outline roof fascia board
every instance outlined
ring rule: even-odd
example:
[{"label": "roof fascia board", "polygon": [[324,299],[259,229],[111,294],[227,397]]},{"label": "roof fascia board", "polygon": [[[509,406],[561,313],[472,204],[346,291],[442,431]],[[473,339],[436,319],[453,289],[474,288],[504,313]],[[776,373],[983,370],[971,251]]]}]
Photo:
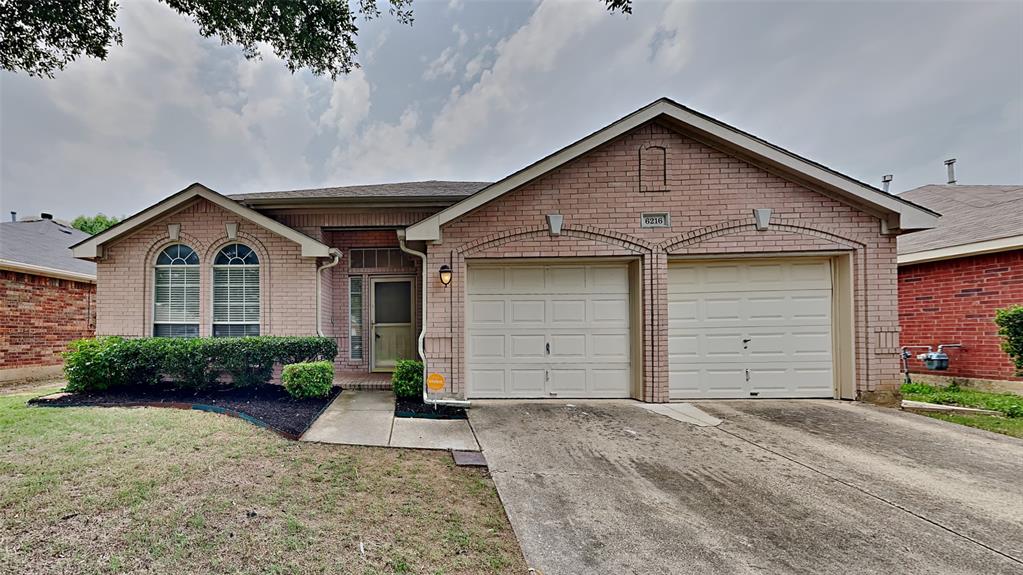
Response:
[{"label": "roof fascia board", "polygon": [[897,261],[899,265],[907,265],[993,253],[1023,248],[1023,235],[1009,237],[935,249],[897,255]]},{"label": "roof fascia board", "polygon": [[896,228],[904,230],[934,228],[939,216],[935,213],[833,172],[759,140],[736,129],[690,111],[676,103],[663,99],[641,109],[486,188],[450,207],[408,228],[408,240],[435,240],[439,238],[441,226],[554,169],[658,117],[667,117],[708,138],[743,150],[748,154],[765,160],[786,172],[800,175],[852,199],[898,217]]},{"label": "roof fascia board", "polygon": [[170,211],[196,198],[201,197],[253,223],[300,245],[302,257],[329,257],[329,247],[248,207],[242,205],[200,184],[196,183],[127,219],[124,222],[71,247],[74,257],[86,259],[101,257],[103,245],[128,234],[142,226],[162,217]]},{"label": "roof fascia board", "polygon": [[87,274],[43,266],[41,266],[8,260],[0,259],[0,269],[23,273],[50,277],[88,283],[96,283],[96,275]]}]

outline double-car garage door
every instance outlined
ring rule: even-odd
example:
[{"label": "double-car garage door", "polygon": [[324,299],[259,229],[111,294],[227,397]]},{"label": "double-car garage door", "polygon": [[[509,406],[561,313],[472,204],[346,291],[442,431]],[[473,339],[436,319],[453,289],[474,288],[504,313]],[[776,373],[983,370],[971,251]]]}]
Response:
[{"label": "double-car garage door", "polygon": [[[764,259],[752,258],[741,261],[673,262],[668,269],[668,324],[669,388],[671,399],[775,397],[833,397],[831,264],[827,258]],[[634,354],[633,329],[637,329],[627,265],[619,264],[568,264],[512,265],[481,263],[469,265],[466,344],[469,396],[476,398],[619,398],[633,396]]]}]

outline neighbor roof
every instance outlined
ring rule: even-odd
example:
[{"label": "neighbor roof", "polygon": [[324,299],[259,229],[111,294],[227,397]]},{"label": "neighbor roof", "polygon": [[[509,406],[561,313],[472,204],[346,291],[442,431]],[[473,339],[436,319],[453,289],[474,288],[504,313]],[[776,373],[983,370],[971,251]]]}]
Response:
[{"label": "neighbor roof", "polygon": [[0,223],[0,268],[39,275],[82,281],[95,281],[96,265],[92,262],[80,260],[73,257],[70,246],[90,237],[87,233],[51,219],[34,219]]},{"label": "neighbor roof", "polygon": [[300,245],[302,257],[328,257],[331,248],[312,238],[210,189],[200,183],[194,183],[179,192],[128,218],[99,234],[73,245],[73,255],[78,258],[95,258],[101,256],[103,245],[128,234],[140,227],[150,223],[177,208],[196,198],[203,198],[263,228],[275,233]]},{"label": "neighbor roof", "polygon": [[409,240],[439,240],[441,226],[575,159],[592,150],[649,122],[657,120],[684,130],[728,150],[732,150],[769,165],[777,171],[803,180],[877,213],[884,218],[888,229],[908,231],[933,228],[939,214],[814,162],[682,105],[668,98],[662,98],[485,188],[473,195],[409,227],[405,232]]},{"label": "neighbor roof", "polygon": [[1023,247],[1023,186],[985,185],[927,185],[902,193],[900,197],[926,206],[942,213],[942,217],[935,228],[898,238],[899,263],[917,263]]},{"label": "neighbor roof", "polygon": [[442,199],[460,199],[471,195],[490,184],[490,182],[452,181],[429,180],[425,181],[346,186],[254,193],[237,194],[226,196],[232,199],[244,203],[256,203],[266,200],[285,200],[372,199],[376,200],[393,198]]}]

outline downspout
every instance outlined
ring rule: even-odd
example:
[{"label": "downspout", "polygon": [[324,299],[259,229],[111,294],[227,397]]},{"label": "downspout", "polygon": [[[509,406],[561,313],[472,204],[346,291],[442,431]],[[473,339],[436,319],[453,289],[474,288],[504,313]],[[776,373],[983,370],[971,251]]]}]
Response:
[{"label": "downspout", "polygon": [[427,287],[428,275],[426,254],[409,248],[406,243],[404,230],[397,230],[400,249],[404,252],[422,259],[421,298],[422,308],[421,329],[418,338],[418,351],[423,363],[423,385],[422,394],[424,403],[431,405],[439,405],[469,408],[471,402],[466,400],[448,399],[431,399],[428,394],[427,384],[428,370],[428,361],[425,351],[425,340],[427,325],[426,319],[427,309]]},{"label": "downspout", "polygon": [[328,253],[332,256],[333,260],[317,268],[315,289],[316,307],[316,332],[319,337],[325,337],[322,328],[322,322],[321,299],[320,295],[321,289],[321,281],[322,271],[326,269],[331,268],[339,264],[342,254],[337,248],[331,248]]}]

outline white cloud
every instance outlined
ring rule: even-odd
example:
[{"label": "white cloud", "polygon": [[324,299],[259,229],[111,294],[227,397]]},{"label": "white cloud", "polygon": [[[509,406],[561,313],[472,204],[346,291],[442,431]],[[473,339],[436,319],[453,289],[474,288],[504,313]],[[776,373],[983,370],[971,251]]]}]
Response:
[{"label": "white cloud", "polygon": [[354,70],[348,77],[339,78],[333,85],[328,108],[320,115],[319,124],[321,129],[332,129],[337,137],[351,136],[355,130],[369,115],[371,103],[371,89],[363,69]]}]

